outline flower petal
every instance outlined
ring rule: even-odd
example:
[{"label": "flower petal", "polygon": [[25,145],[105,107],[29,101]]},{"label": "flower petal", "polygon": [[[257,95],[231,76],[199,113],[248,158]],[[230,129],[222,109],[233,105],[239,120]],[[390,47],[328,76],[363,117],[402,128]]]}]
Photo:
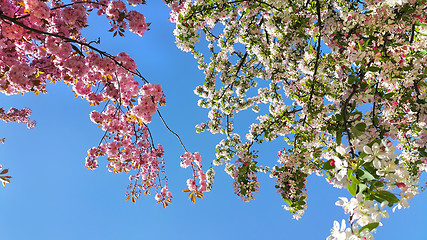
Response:
[{"label": "flower petal", "polygon": [[369,146],[364,146],[363,149],[366,154],[372,155],[373,153],[371,149],[372,148],[367,147]]}]

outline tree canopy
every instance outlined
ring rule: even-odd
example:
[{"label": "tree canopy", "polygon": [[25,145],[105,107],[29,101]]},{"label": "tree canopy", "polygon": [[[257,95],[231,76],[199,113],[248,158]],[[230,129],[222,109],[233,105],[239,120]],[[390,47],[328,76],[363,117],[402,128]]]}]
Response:
[{"label": "tree canopy", "polygon": [[[275,187],[285,203],[284,208],[292,213],[296,219],[301,218],[307,206],[306,178],[313,174],[325,176],[333,187],[347,189],[352,196],[350,200],[342,196],[337,203],[348,216],[348,222],[334,222],[329,239],[373,239],[372,233],[388,215],[389,210],[409,207],[408,201],[421,191],[420,175],[427,170],[427,106],[426,101],[427,5],[423,0],[399,1],[257,1],[165,1],[171,10],[170,19],[176,26],[174,33],[178,48],[195,56],[205,76],[205,82],[193,91],[200,97],[198,105],[209,110],[208,120],[196,126],[197,131],[222,134],[223,138],[216,146],[216,158],[208,170],[199,152],[189,152],[180,138],[167,124],[159,111],[167,102],[161,85],[149,82],[138,70],[132,57],[126,53],[112,55],[97,46],[100,40],[88,41],[81,33],[88,25],[87,14],[94,10],[100,15],[105,15],[111,25],[112,36],[124,36],[128,30],[140,36],[144,35],[150,25],[139,11],[128,11],[129,5],[145,4],[145,1],[80,1],[0,0],[0,89],[4,94],[45,93],[47,85],[59,81],[71,86],[75,95],[84,99],[94,106],[103,105],[102,111],[93,111],[89,118],[106,132],[98,145],[88,150],[85,167],[96,170],[102,157],[108,162],[108,171],[115,173],[129,173],[130,183],[126,200],[135,202],[142,195],[153,193],[156,202],[166,207],[173,201],[168,185],[163,146],[154,144],[149,125],[154,114],[158,114],[165,127],[178,137],[185,153],[181,155],[180,167],[191,168],[193,173],[183,191],[188,193],[190,201],[194,202],[213,187],[216,166],[222,165],[233,180],[233,190],[244,202],[254,199],[260,187],[257,176],[264,173],[275,179]],[[35,125],[29,109],[11,109],[7,111],[0,109],[1,120],[26,123],[29,128]],[[257,147],[265,142],[283,140],[276,159],[267,161],[258,158]],[[235,125],[241,127],[237,116],[246,110],[258,113],[257,121],[248,126],[247,132],[235,131]],[[5,168],[0,174],[3,185],[11,181]]]}]

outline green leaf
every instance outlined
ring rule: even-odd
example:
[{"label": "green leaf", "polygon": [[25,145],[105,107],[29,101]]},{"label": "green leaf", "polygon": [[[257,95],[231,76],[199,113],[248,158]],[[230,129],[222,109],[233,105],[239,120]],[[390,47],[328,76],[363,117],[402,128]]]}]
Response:
[{"label": "green leaf", "polygon": [[358,78],[352,75],[351,74],[348,78],[348,83],[350,84],[357,83],[358,79]]},{"label": "green leaf", "polygon": [[379,191],[378,194],[385,199],[390,203],[392,202],[395,203],[399,202],[399,200],[394,194],[387,191]]},{"label": "green leaf", "polygon": [[374,192],[372,195],[374,199],[381,203],[385,201],[389,202],[388,203],[388,206],[391,207],[394,205],[392,204],[399,202],[399,200],[394,194],[387,191],[381,190],[380,191]]},{"label": "green leaf", "polygon": [[365,132],[366,126],[366,124],[364,123],[359,123],[355,126],[357,130],[361,132]]},{"label": "green leaf", "polygon": [[377,222],[373,222],[375,223],[370,223],[364,226],[360,229],[359,230],[359,234],[366,229],[369,229],[367,230],[371,231],[380,225],[379,224],[378,222]]},{"label": "green leaf", "polygon": [[368,187],[364,184],[360,183],[359,185],[358,183],[359,191],[360,192],[362,192],[366,190],[367,188]]},{"label": "green leaf", "polygon": [[376,180],[372,180],[374,181],[371,181],[371,186],[373,189],[382,188],[384,185],[384,183],[380,181]]},{"label": "green leaf", "polygon": [[348,189],[351,195],[356,196],[357,192],[357,188],[360,183],[360,182],[354,175],[350,175],[351,184]]},{"label": "green leaf", "polygon": [[377,72],[381,69],[379,67],[371,66],[367,68],[369,69],[368,70],[372,72]]},{"label": "green leaf", "polygon": [[365,170],[369,173],[376,179],[378,178],[378,175],[376,173],[376,169],[372,166],[372,162],[368,165],[364,165]]},{"label": "green leaf", "polygon": [[391,92],[386,94],[385,93],[384,98],[388,99],[396,94],[393,92]]},{"label": "green leaf", "polygon": [[375,179],[375,177],[367,171],[364,169],[359,168],[357,171],[357,176],[358,174],[359,179],[366,181],[371,181]]},{"label": "green leaf", "polygon": [[349,182],[351,179],[351,177],[353,173],[353,169],[348,168],[347,171],[347,178]]},{"label": "green leaf", "polygon": [[331,165],[332,159],[328,161],[323,163],[323,165],[322,169],[326,170],[330,170],[335,168],[335,165]]},{"label": "green leaf", "polygon": [[357,184],[360,184],[360,182],[354,175],[350,175],[352,176],[350,177],[352,181],[353,182]]},{"label": "green leaf", "polygon": [[362,131],[361,133],[356,127],[352,127],[351,129],[353,134],[357,136],[358,137],[362,135]]},{"label": "green leaf", "polygon": [[338,131],[337,129],[336,139],[337,145],[341,145],[342,135],[341,129],[339,129]]},{"label": "green leaf", "polygon": [[352,182],[352,183],[348,188],[349,191],[351,195],[356,196],[357,186],[358,185],[354,182]]},{"label": "green leaf", "polygon": [[366,82],[362,82],[360,85],[360,88],[363,89],[367,88],[369,86]]}]

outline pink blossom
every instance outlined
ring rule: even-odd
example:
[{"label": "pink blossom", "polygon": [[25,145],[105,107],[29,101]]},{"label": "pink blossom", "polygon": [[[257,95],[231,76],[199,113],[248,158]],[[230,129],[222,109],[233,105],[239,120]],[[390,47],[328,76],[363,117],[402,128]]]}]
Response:
[{"label": "pink blossom", "polygon": [[196,189],[196,183],[194,179],[190,178],[188,179],[187,180],[187,186],[190,191],[195,191]]},{"label": "pink blossom", "polygon": [[91,160],[87,158],[85,162],[85,167],[91,170],[95,170],[99,165],[97,160]]},{"label": "pink blossom", "polygon": [[108,18],[110,18],[117,21],[118,19],[119,21],[119,16],[122,12],[126,13],[126,4],[119,0],[115,0],[110,2],[106,10],[106,15],[107,13]]},{"label": "pink blossom", "polygon": [[145,21],[145,16],[140,13],[136,11],[130,11],[128,14],[129,26],[129,30],[139,35],[139,36],[143,36],[145,31],[148,30],[148,25]]}]

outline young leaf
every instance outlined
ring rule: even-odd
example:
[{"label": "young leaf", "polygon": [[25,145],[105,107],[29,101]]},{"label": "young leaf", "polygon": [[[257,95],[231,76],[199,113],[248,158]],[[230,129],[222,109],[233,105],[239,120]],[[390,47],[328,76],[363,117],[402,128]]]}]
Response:
[{"label": "young leaf", "polygon": [[380,197],[388,201],[389,202],[388,206],[391,207],[392,207],[394,203],[398,203],[399,201],[399,200],[394,194],[387,191],[379,191],[378,190],[377,195]]},{"label": "young leaf", "polygon": [[364,123],[359,123],[355,126],[357,130],[361,132],[365,132],[366,126],[366,124]]},{"label": "young leaf", "polygon": [[362,183],[358,184],[359,190],[359,192],[362,192],[367,189],[367,186],[364,184],[360,184]]},{"label": "young leaf", "polygon": [[352,174],[351,177],[350,177],[352,181],[351,180],[351,184],[348,188],[348,189],[351,195],[352,194],[354,196],[356,196],[357,192],[357,187],[359,183],[360,185],[360,181],[358,181]]},{"label": "young leaf", "polygon": [[360,227],[359,234],[366,229],[368,229],[368,231],[372,231],[374,229],[379,226],[379,223],[377,222],[373,222],[375,223],[370,223],[366,225],[361,228]]},{"label": "young leaf", "polygon": [[364,169],[359,168],[357,171],[358,178],[362,180],[369,181],[371,181],[375,179],[375,177],[367,171]]}]

